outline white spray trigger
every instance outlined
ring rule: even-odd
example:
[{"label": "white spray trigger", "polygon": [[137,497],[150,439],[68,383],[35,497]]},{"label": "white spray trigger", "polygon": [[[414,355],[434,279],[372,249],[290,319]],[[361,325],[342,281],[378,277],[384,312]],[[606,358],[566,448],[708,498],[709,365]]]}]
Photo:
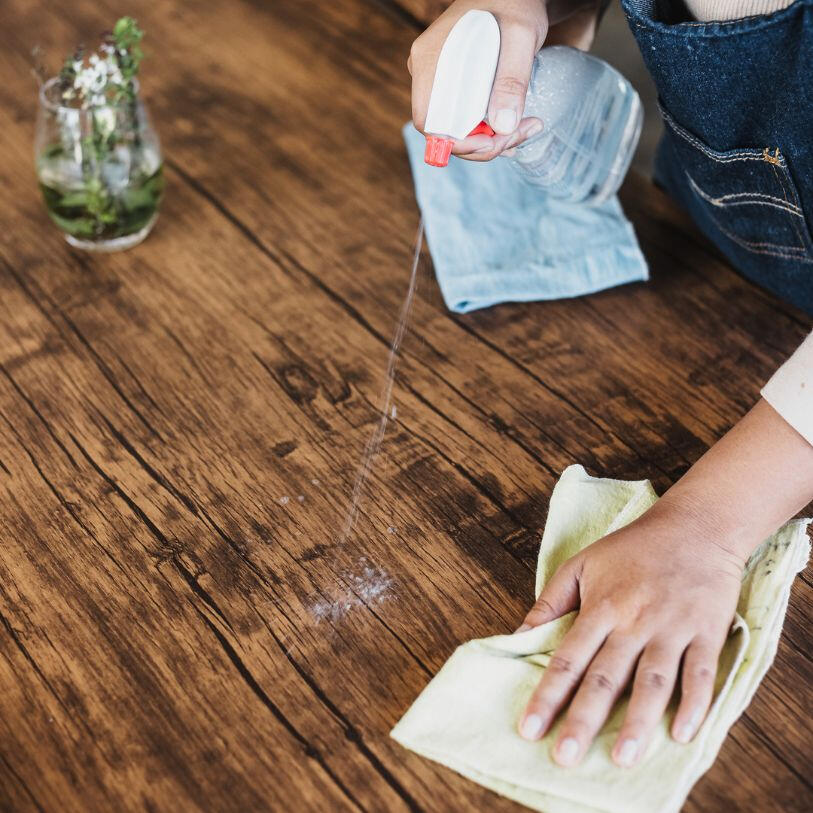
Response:
[{"label": "white spray trigger", "polygon": [[445,166],[448,162],[453,140],[465,138],[485,117],[496,71],[500,48],[500,31],[496,18],[488,11],[470,10],[460,18],[451,30],[442,48],[437,64],[424,129],[427,135],[426,162],[436,166]]}]

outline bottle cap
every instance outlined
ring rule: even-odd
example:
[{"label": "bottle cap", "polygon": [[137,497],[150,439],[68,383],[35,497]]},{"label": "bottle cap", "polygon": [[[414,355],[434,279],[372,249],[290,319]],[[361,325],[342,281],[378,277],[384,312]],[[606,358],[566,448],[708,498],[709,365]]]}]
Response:
[{"label": "bottle cap", "polygon": [[437,167],[444,167],[448,164],[452,148],[454,143],[452,139],[431,135],[426,135],[426,146],[424,159],[426,164]]}]

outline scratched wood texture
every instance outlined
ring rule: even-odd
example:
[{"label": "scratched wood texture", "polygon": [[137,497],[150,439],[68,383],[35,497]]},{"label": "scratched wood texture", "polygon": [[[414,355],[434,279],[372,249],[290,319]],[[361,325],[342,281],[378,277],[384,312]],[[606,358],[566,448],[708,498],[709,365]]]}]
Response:
[{"label": "scratched wood texture", "polygon": [[[392,5],[371,0],[154,2],[6,0],[0,37],[0,218],[0,809],[8,811],[519,810],[516,806],[396,746],[387,733],[459,642],[513,628],[532,599],[534,559],[552,485],[564,466],[579,461],[597,475],[653,479],[662,490],[748,409],[763,382],[810,328],[810,320],[735,276],[656,189],[632,177],[623,198],[652,267],[652,281],[573,301],[502,306],[461,318],[444,310],[426,255],[394,394],[396,411],[362,500],[357,530],[342,544],[336,543],[364,445],[373,427],[390,338],[404,293],[418,217],[399,129],[410,108],[405,56],[418,28]],[[169,186],[161,219],[147,243],[129,253],[95,258],[69,249],[47,220],[36,190],[31,153],[36,96],[27,53],[39,43],[54,64],[80,40],[89,41],[123,12],[134,13],[147,31],[144,91],[163,140]],[[797,580],[775,666],[684,809],[695,811],[809,810],[811,571]]]}]

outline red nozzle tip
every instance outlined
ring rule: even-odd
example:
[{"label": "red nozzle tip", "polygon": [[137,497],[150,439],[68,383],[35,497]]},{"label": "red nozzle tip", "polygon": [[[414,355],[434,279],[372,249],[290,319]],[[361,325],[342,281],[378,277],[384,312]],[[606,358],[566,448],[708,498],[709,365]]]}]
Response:
[{"label": "red nozzle tip", "polygon": [[[454,142],[451,139],[433,135],[426,135],[425,163],[432,166],[440,167],[444,167],[448,164]],[[483,134],[494,137],[495,132],[484,119],[468,134],[469,136]]]},{"label": "red nozzle tip", "polygon": [[496,134],[492,127],[483,119],[469,134],[469,136],[477,135],[482,134],[492,137]]},{"label": "red nozzle tip", "polygon": [[448,164],[454,141],[449,139],[438,136],[426,135],[425,163],[431,166],[440,167],[444,167]]}]

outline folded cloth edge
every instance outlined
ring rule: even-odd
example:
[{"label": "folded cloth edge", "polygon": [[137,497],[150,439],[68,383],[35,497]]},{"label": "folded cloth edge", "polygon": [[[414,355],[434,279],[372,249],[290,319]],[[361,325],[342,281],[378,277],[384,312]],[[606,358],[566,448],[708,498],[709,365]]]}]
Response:
[{"label": "folded cloth edge", "polygon": [[[500,270],[500,285],[492,293],[473,295],[472,281],[483,282],[483,273],[467,273],[468,267],[460,269],[463,273],[443,271],[435,273],[445,304],[452,312],[465,313],[503,303],[541,301],[572,298],[635,282],[649,280],[649,268],[636,237],[634,228],[625,215],[616,195],[613,200],[620,215],[619,230],[627,242],[593,247],[589,256],[563,258],[562,262],[567,264],[566,272],[547,263],[528,263],[519,271]],[[446,234],[436,234],[431,217],[427,213],[422,184],[417,181],[419,168],[415,165],[422,160],[423,152],[416,147],[418,132],[410,120],[403,125],[402,132],[412,173],[417,202],[424,216],[427,243],[433,258],[437,256],[434,246],[436,240],[446,240]],[[536,287],[531,289],[528,278],[534,276],[538,277]],[[447,170],[434,169],[437,173]]]},{"label": "folded cloth edge", "polygon": [[[795,574],[805,567],[809,556],[810,542],[806,531],[810,519],[791,520],[761,545],[752,558],[756,559],[778,538],[791,548],[786,564],[786,577],[770,611],[770,634],[766,639],[767,646],[759,652],[759,660],[748,669],[747,681],[739,687],[737,692],[720,692],[712,717],[724,717],[716,727],[709,727],[695,762],[687,766],[686,781],[675,784],[667,810],[677,812],[695,783],[713,763],[730,728],[746,708],[771,665],[775,656]],[[407,748],[447,766],[482,785],[528,806],[551,813],[562,810],[592,813],[594,809],[574,800],[567,800],[559,796],[550,796],[542,805],[541,798],[550,794],[491,776],[472,766],[459,763],[442,750],[434,750],[425,743],[418,743],[400,735],[401,721],[390,733],[393,738]],[[646,509],[657,497],[648,480],[626,482],[593,478],[580,466],[569,466],[556,485],[575,478],[591,484],[612,483],[627,486],[628,500],[607,532],[627,524]],[[736,674],[744,667],[742,657],[747,647],[742,647],[724,684],[730,688]],[[498,636],[461,643],[460,649],[468,645],[508,639],[516,636]],[[746,621],[738,616],[736,626],[742,626],[745,632],[750,632]],[[528,800],[529,791],[540,798],[540,806]]]}]

